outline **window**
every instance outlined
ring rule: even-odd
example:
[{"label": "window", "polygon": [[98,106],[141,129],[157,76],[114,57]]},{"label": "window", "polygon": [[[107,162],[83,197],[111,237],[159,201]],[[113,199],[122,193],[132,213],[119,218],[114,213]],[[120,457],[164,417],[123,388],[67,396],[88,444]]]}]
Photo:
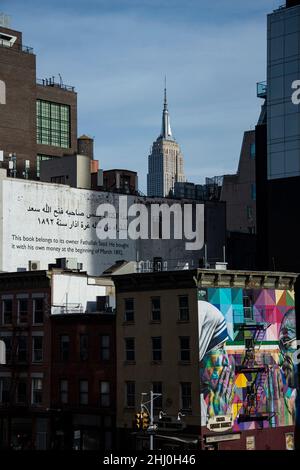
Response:
[{"label": "window", "polygon": [[60,338],[60,357],[62,361],[67,361],[69,358],[69,336],[65,335],[62,335]]},{"label": "window", "polygon": [[124,299],[125,305],[125,321],[128,322],[134,322],[134,299],[132,298],[126,298],[128,299]]},{"label": "window", "polygon": [[250,156],[251,158],[255,158],[256,156],[256,147],[255,142],[253,143],[251,143],[250,148]]},{"label": "window", "polygon": [[182,321],[188,321],[189,319],[189,307],[188,296],[179,296],[179,320]]},{"label": "window", "polygon": [[243,301],[244,319],[247,320],[253,320],[253,301],[250,295],[244,295],[243,297]]},{"label": "window", "polygon": [[41,162],[44,161],[52,160],[59,157],[50,156],[48,155],[38,154],[36,160],[36,174],[37,178],[40,178],[41,168]]},{"label": "window", "polygon": [[18,383],[17,388],[16,400],[18,404],[25,404],[27,401],[27,380],[25,379],[20,379]]},{"label": "window", "polygon": [[[157,257],[153,258],[153,270],[154,272],[158,272],[163,271],[163,259],[160,257]],[[159,239],[163,238],[162,237],[162,215],[160,212],[159,217]]]},{"label": "window", "polygon": [[28,343],[28,339],[27,336],[20,336],[18,339],[18,352],[17,357],[19,362],[26,362],[27,360],[27,352],[28,348],[27,347]]},{"label": "window", "polygon": [[157,396],[154,400],[153,402],[154,408],[158,409],[162,409],[163,405],[162,406],[162,382],[153,382],[152,387],[153,393],[156,394],[160,394],[161,396]]},{"label": "window", "polygon": [[36,106],[37,132],[37,143],[40,144],[49,145],[64,148],[69,148],[71,139],[70,124],[70,106],[37,99]]},{"label": "window", "polygon": [[110,384],[109,382],[101,381],[100,384],[100,406],[103,407],[109,407],[110,405]]},{"label": "window", "polygon": [[41,336],[33,336],[32,339],[32,361],[35,362],[42,362],[43,360],[43,337]]},{"label": "window", "polygon": [[257,184],[253,183],[251,185],[251,199],[254,201],[256,201],[256,185]]},{"label": "window", "polygon": [[183,383],[181,383],[181,409],[186,411],[190,411],[191,409],[191,383],[185,382]]},{"label": "window", "polygon": [[6,299],[2,301],[2,321],[4,325],[7,324],[12,324],[12,317],[13,303],[12,299]]},{"label": "window", "polygon": [[59,387],[60,385],[60,402],[63,404],[67,404],[68,402],[68,381],[64,379],[61,379],[60,382]]},{"label": "window", "polygon": [[28,319],[28,299],[26,298],[22,299],[19,299],[18,302],[18,322],[21,323],[27,323]]},{"label": "window", "polygon": [[10,399],[10,378],[0,378],[0,403],[9,403]]},{"label": "window", "polygon": [[190,338],[188,337],[181,337],[179,338],[180,342],[180,360],[185,362],[190,361]]},{"label": "window", "polygon": [[86,380],[80,380],[79,385],[79,403],[82,405],[88,405],[88,381]]},{"label": "window", "polygon": [[42,383],[42,379],[38,378],[33,378],[32,381],[32,404],[37,405],[41,404],[42,402],[42,394],[43,390]]},{"label": "window", "polygon": [[54,176],[50,178],[51,183],[60,184],[66,184],[66,179],[68,179],[68,176],[64,175],[59,175],[61,176]]},{"label": "window", "polygon": [[88,335],[86,334],[81,334],[80,337],[80,359],[83,360],[87,360],[88,358]]},{"label": "window", "polygon": [[110,336],[108,335],[101,335],[100,338],[100,356],[101,360],[109,360],[110,358]]},{"label": "window", "polygon": [[0,337],[1,340],[5,343],[5,347],[6,361],[8,363],[11,361],[12,357],[12,336],[2,336],[4,337]]},{"label": "window", "polygon": [[253,218],[253,208],[251,206],[247,206],[247,216],[248,220],[254,219]]},{"label": "window", "polygon": [[151,298],[151,317],[152,321],[160,322],[161,320],[161,315],[160,298],[158,297],[156,298]]},{"label": "window", "polygon": [[162,354],[161,337],[152,337],[152,360],[155,361],[161,361],[162,359]]},{"label": "window", "polygon": [[126,406],[129,407],[135,407],[135,382],[131,381],[127,382],[126,383]]},{"label": "window", "polygon": [[42,298],[35,298],[37,299],[33,299],[33,323],[36,324],[42,324],[44,320],[44,299]]},{"label": "window", "polygon": [[135,361],[135,339],[133,338],[125,338],[125,355],[126,361]]}]

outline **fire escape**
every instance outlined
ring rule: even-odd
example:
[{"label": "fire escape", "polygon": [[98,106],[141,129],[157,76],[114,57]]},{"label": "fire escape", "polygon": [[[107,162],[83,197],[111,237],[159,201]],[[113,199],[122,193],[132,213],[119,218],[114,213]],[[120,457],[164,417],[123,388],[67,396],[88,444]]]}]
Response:
[{"label": "fire escape", "polygon": [[242,407],[238,416],[238,423],[249,422],[258,422],[262,428],[264,421],[268,421],[273,417],[263,405],[263,399],[266,395],[269,385],[269,368],[257,355],[265,338],[267,330],[271,324],[267,322],[257,322],[253,320],[253,311],[250,318],[245,316],[243,323],[236,323],[235,328],[237,335],[243,338],[245,349],[245,353],[241,365],[236,366],[236,372],[245,375],[247,380],[246,391],[243,401]]}]

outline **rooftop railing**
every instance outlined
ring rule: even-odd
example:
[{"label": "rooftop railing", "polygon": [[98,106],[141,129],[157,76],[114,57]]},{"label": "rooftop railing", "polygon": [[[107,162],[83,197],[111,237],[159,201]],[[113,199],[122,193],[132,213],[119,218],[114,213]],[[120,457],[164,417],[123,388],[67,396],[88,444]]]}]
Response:
[{"label": "rooftop railing", "polygon": [[32,47],[30,47],[20,44],[14,44],[13,46],[6,41],[7,40],[0,39],[0,47],[4,47],[8,49],[10,49],[16,52],[21,52],[29,54],[33,54],[34,52]]},{"label": "rooftop railing", "polygon": [[37,79],[37,81],[36,83],[41,86],[48,87],[54,87],[62,89],[66,91],[74,92],[75,91],[75,87],[68,85],[65,84],[61,82],[56,82],[53,76],[52,78],[42,79]]}]

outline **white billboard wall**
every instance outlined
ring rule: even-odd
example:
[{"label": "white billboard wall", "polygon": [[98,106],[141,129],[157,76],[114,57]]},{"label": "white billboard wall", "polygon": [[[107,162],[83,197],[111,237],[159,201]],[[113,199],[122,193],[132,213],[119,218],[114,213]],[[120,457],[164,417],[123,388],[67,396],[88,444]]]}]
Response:
[{"label": "white billboard wall", "polygon": [[[0,271],[9,272],[28,269],[30,261],[38,263],[40,269],[45,269],[58,258],[74,258],[83,265],[82,269],[92,276],[99,275],[118,260],[140,261],[139,270],[152,270],[153,259],[157,257],[163,259],[163,268],[168,270],[198,267],[201,250],[186,250],[186,239],[177,239],[158,240],[145,239],[141,240],[119,239],[118,229],[116,240],[101,240],[97,237],[96,228],[100,218],[96,214],[99,204],[111,204],[115,209],[110,218],[115,220],[121,217],[119,213],[119,195],[115,193],[94,191],[72,188],[68,186],[2,177],[0,173]],[[127,196],[127,208],[135,203],[142,203],[149,208],[153,202],[160,204],[168,201],[132,196]],[[201,239],[204,239],[204,206],[199,203],[200,211]],[[174,203],[170,199],[169,204]]]},{"label": "white billboard wall", "polygon": [[[78,262],[83,264],[83,269],[92,275],[100,274],[117,260],[123,259],[130,260],[136,260],[135,242],[131,240],[99,240],[96,234],[96,227],[99,219],[96,215],[97,206],[102,203],[117,204],[118,194],[99,192],[71,188],[67,186],[13,179],[0,179],[1,189],[1,246],[0,251],[1,270],[11,272],[23,269],[28,269],[29,261],[38,261],[41,269],[47,269],[49,263],[54,263],[56,258],[76,258]],[[130,196],[127,202],[131,203]]]}]

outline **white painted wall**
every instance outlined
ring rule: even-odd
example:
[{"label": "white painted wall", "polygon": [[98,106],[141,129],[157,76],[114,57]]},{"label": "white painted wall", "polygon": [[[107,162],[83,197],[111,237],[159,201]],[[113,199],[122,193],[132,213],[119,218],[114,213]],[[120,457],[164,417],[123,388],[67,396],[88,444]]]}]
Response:
[{"label": "white painted wall", "polygon": [[[136,260],[136,242],[132,240],[99,240],[96,233],[96,226],[100,218],[95,216],[97,208],[101,203],[110,203],[116,207],[118,206],[118,194],[77,189],[62,185],[51,184],[10,178],[0,178],[0,271],[13,272],[22,269],[28,269],[29,260],[40,262],[40,269],[48,269],[48,263],[55,263],[55,258],[77,258],[78,262],[83,264],[83,269],[91,275],[99,275],[116,261],[121,259]],[[133,199],[132,196],[128,198],[129,205]]]},{"label": "white painted wall", "polygon": [[[79,313],[81,308],[83,312],[92,312],[96,311],[96,296],[106,296],[106,286],[95,285],[92,278],[84,276],[68,274],[58,274],[54,273],[52,280],[52,314],[62,313],[60,306],[67,306],[69,310],[78,309]],[[115,307],[115,301],[114,296],[110,296],[110,306]]]},{"label": "white painted wall", "polygon": [[[93,276],[100,275],[118,260],[152,262],[154,257],[160,257],[167,262],[167,270],[180,269],[187,265],[191,268],[197,268],[201,250],[187,251],[185,245],[187,241],[183,239],[159,240],[144,239],[132,240],[128,238],[123,240],[118,239],[118,231],[116,240],[101,240],[97,237],[96,228],[100,218],[95,216],[98,206],[103,203],[112,205],[118,219],[119,205],[119,195],[115,193],[94,191],[73,188],[63,185],[9,178],[0,172],[0,271],[11,272],[28,269],[29,261],[34,261],[40,263],[40,269],[48,269],[49,263],[55,263],[56,258],[76,258],[78,263],[82,263],[84,271]],[[173,200],[149,199],[141,197],[127,196],[127,206],[137,203],[144,204],[149,210],[152,203],[166,203],[173,204]],[[204,209],[201,217],[202,229],[204,235]],[[151,225],[149,219],[148,228],[148,233],[151,237]],[[221,243],[215,240],[212,244],[217,245]]]}]

